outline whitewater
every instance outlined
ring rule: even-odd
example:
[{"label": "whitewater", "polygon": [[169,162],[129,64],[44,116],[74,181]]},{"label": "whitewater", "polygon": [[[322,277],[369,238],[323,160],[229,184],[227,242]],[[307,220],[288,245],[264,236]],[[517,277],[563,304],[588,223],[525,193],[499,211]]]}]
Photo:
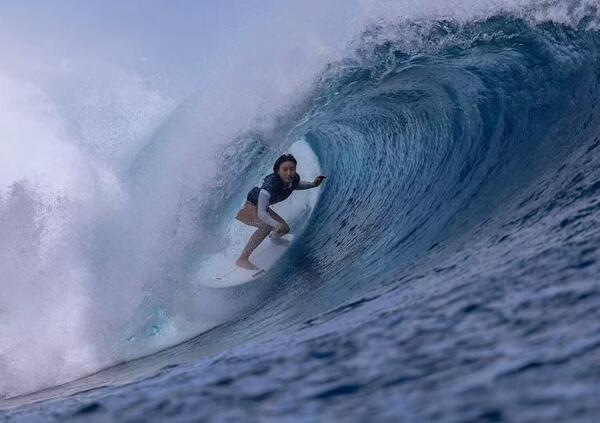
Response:
[{"label": "whitewater", "polygon": [[[219,4],[185,2],[170,8],[155,0],[120,6],[100,2],[54,9],[31,1],[31,10],[10,1],[0,7],[0,126],[0,420],[13,421],[111,420],[120,421],[204,420],[209,421],[596,421],[600,416],[600,112],[600,4],[596,1],[360,1]],[[218,257],[235,257],[250,232],[233,220],[249,189],[259,183],[282,152],[295,153],[303,180],[326,174],[326,182],[317,190],[297,192],[277,210],[289,221],[296,241],[268,274],[239,287],[218,290],[201,286]]]}]

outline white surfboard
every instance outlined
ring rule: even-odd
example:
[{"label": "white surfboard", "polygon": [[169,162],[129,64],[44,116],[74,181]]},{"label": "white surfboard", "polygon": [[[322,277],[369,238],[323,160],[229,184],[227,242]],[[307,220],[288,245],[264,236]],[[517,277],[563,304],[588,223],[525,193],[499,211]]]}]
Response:
[{"label": "white surfboard", "polygon": [[198,282],[202,285],[213,288],[224,288],[236,286],[249,282],[266,273],[288,249],[293,241],[294,236],[290,233],[282,237],[283,242],[275,242],[269,237],[262,242],[250,256],[250,261],[260,268],[257,270],[247,270],[236,266],[234,262],[235,258],[227,257],[228,261],[222,264],[217,271],[207,275]]}]

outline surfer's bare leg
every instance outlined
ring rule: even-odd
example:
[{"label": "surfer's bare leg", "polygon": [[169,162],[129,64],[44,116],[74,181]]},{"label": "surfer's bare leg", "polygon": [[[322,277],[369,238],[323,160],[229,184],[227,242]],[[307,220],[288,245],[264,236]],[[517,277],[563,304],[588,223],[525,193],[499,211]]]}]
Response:
[{"label": "surfer's bare leg", "polygon": [[[287,231],[283,233],[279,233],[272,231],[269,236],[274,243],[281,245],[289,245],[290,241],[281,237],[287,233]],[[271,217],[280,223],[285,225],[289,232],[289,227],[284,219],[271,209],[268,209],[269,213]]]},{"label": "surfer's bare leg", "polygon": [[250,262],[249,258],[252,253],[268,235],[271,231],[271,227],[263,223],[258,226],[258,228],[251,236],[243,250],[240,256],[236,261],[235,264],[240,267],[250,270],[256,270],[259,268],[257,266]]},{"label": "surfer's bare leg", "polygon": [[[243,210],[240,211],[236,217],[240,221],[251,226],[257,227],[257,229],[251,236],[238,259],[236,260],[235,264],[240,267],[250,270],[258,270],[257,266],[250,262],[249,258],[253,251],[260,245],[273,229],[268,225],[258,219],[256,215],[256,208],[250,204],[246,204]],[[268,212],[272,218],[288,227],[284,219],[270,208],[268,208]],[[272,234],[276,240],[289,243],[289,241],[280,238],[282,234],[276,234],[273,232]]]}]

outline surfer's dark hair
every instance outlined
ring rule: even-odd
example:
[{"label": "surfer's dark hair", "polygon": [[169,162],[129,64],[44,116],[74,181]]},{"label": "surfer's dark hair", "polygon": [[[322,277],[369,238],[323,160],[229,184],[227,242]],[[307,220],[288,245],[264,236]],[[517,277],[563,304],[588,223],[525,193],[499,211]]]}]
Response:
[{"label": "surfer's dark hair", "polygon": [[275,162],[273,168],[273,170],[276,174],[278,171],[280,166],[283,162],[290,161],[297,165],[297,161],[293,155],[291,154],[284,154],[279,157]]}]

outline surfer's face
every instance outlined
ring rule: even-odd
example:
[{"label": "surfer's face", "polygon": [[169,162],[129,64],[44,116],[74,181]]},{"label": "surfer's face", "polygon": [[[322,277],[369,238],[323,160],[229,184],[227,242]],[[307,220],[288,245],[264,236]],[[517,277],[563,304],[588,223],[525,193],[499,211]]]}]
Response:
[{"label": "surfer's face", "polygon": [[290,161],[286,161],[281,163],[279,167],[278,174],[283,181],[289,183],[293,181],[296,174],[296,166],[294,162]]}]

